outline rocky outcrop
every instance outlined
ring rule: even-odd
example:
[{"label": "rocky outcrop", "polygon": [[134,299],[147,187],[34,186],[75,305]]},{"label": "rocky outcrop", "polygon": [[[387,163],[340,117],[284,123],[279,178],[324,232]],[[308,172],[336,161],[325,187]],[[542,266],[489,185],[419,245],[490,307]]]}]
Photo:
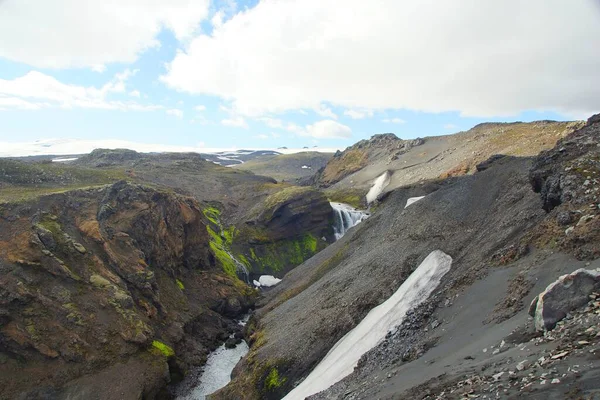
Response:
[{"label": "rocky outcrop", "polygon": [[124,182],[100,188],[70,191],[25,202],[3,204],[0,210],[0,398],[32,397],[59,398],[70,395],[91,398],[90,387],[108,388],[106,398],[153,398],[159,395],[169,380],[180,376],[189,366],[203,364],[209,352],[239,328],[232,319],[247,311],[253,302],[254,291],[223,272],[211,248],[201,205],[192,198]]},{"label": "rocky outcrop", "polygon": [[600,271],[593,271],[580,269],[570,274],[561,276],[558,280],[549,285],[542,293],[535,297],[530,306],[529,313],[534,318],[536,330],[553,330],[557,323],[567,316],[568,313],[588,303],[591,294],[600,289]]},{"label": "rocky outcrop", "polygon": [[347,148],[342,152],[338,151],[322,170],[319,170],[311,182],[303,182],[322,187],[328,187],[338,182],[347,176],[365,167],[369,163],[385,159],[392,161],[397,160],[400,155],[409,151],[414,147],[424,144],[424,139],[419,138],[411,140],[402,140],[392,133],[373,135],[369,140],[361,140],[352,146]]}]

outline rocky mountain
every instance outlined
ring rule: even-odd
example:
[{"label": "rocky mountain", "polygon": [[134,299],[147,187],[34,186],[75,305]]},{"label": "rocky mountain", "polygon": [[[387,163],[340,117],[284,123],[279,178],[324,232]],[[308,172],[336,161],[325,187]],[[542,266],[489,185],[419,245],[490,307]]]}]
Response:
[{"label": "rocky mountain", "polygon": [[478,164],[497,154],[523,157],[536,155],[541,151],[552,148],[558,140],[584,124],[580,122],[537,121],[529,123],[487,123],[478,125],[467,131],[451,135],[428,137],[422,139],[402,140],[391,134],[375,135],[369,140],[363,140],[341,152],[336,153],[325,168],[303,183],[324,188],[329,197],[337,201],[352,203],[358,206],[378,177],[388,173],[389,179],[383,193],[407,185],[428,180],[475,173]]},{"label": "rocky mountain", "polygon": [[[436,179],[401,187],[382,197],[375,213],[335,243],[287,274],[279,285],[259,301],[259,307],[248,331],[252,345],[249,355],[236,367],[234,381],[213,397],[221,399],[280,399],[302,381],[327,353],[371,311],[391,296],[433,250],[441,250],[452,258],[451,268],[431,295],[417,307],[409,310],[400,326],[388,333],[385,339],[363,355],[348,376],[310,399],[428,398],[505,397],[526,393],[529,398],[584,398],[598,394],[597,376],[600,372],[598,316],[600,281],[593,281],[582,289],[582,309],[570,307],[561,313],[563,319],[554,331],[541,330],[528,316],[528,304],[561,275],[583,268],[593,272],[598,266],[598,164],[600,125],[593,117],[582,128],[561,138],[555,146],[535,157],[495,157],[473,174]],[[408,207],[407,199],[423,197]],[[567,307],[563,299],[552,307]]]},{"label": "rocky mountain", "polygon": [[[330,157],[309,153],[291,159],[280,155],[247,164],[249,170],[220,166],[195,153],[139,153],[128,150],[96,150],[69,163],[29,160],[0,159],[0,399],[172,399],[176,383],[205,362],[219,345],[246,339],[250,351],[235,367],[231,383],[209,397],[213,399],[383,399],[542,398],[592,398],[600,392],[600,345],[599,198],[600,122],[597,116],[585,122],[553,122],[482,124],[459,134],[405,141],[391,134],[376,135]],[[366,207],[365,195],[371,190],[370,215],[335,242],[333,200]],[[257,289],[251,283],[263,274],[278,285]],[[315,175],[300,170],[308,162],[323,166]],[[286,183],[261,174],[271,169],[286,176]],[[238,322],[248,311],[253,314],[243,329]]]}]

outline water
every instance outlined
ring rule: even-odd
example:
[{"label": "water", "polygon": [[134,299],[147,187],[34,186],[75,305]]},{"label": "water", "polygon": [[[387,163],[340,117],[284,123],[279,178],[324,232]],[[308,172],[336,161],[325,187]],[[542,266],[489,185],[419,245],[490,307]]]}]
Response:
[{"label": "water", "polygon": [[233,261],[235,263],[237,275],[243,277],[245,283],[249,284],[251,283],[250,281],[249,272],[246,266],[241,262],[230,252],[226,249],[223,249]]},{"label": "water", "polygon": [[358,224],[369,216],[367,212],[355,209],[349,205],[342,203],[331,202],[330,204],[334,211],[334,235],[336,240],[338,240],[352,227]]},{"label": "water", "polygon": [[[231,374],[237,363],[248,353],[249,349],[247,342],[243,341],[232,349],[227,349],[224,344],[210,354],[204,367],[197,385],[188,394],[177,396],[176,400],[205,400],[206,396],[213,393],[227,385],[231,380]],[[249,318],[249,314],[237,323],[244,326]]]},{"label": "water", "polygon": [[438,286],[443,276],[450,270],[452,258],[441,251],[437,250],[429,254],[419,266],[389,299],[380,305],[372,309],[362,321],[352,330],[342,337],[308,376],[305,380],[287,395],[283,400],[299,400],[324,390],[353,372],[361,356],[381,342],[390,330],[401,324],[407,312],[425,301]]}]

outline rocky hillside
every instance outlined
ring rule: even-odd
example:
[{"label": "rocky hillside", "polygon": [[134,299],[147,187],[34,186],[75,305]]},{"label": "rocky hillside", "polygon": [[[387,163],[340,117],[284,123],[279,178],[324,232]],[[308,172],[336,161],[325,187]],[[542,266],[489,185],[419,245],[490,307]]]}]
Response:
[{"label": "rocky hillside", "polygon": [[331,208],[325,196],[317,190],[280,184],[269,178],[214,165],[195,154],[166,154],[148,155],[122,150],[98,150],[70,165],[2,159],[0,167],[0,398],[82,398],[91,399],[168,398],[165,384],[179,380],[190,367],[204,364],[207,355],[240,327],[235,320],[251,308],[259,292],[243,282],[261,274],[282,275],[332,242]]},{"label": "rocky hillside", "polygon": [[[336,342],[363,319],[368,312],[389,297],[431,251],[439,249],[453,257],[451,269],[433,295],[422,305],[410,311],[402,326],[360,359],[355,372],[314,399],[429,398],[461,398],[465,395],[507,397],[527,391],[530,398],[575,398],[598,393],[597,377],[600,370],[595,300],[575,313],[552,333],[538,332],[527,314],[529,302],[561,275],[582,268],[599,268],[597,172],[600,126],[592,117],[585,126],[561,139],[551,150],[534,157],[495,157],[473,174],[427,181],[393,190],[381,200],[373,215],[341,239],[286,275],[282,282],[264,298],[248,330],[252,343],[250,354],[237,367],[234,381],[214,397],[222,399],[279,399],[305,377]],[[540,126],[562,136],[563,131],[554,132],[558,125],[570,130],[573,125],[542,122]],[[408,197],[426,197],[405,209]],[[479,126],[470,135],[482,134]]]},{"label": "rocky hillside", "polygon": [[223,273],[210,249],[202,206],[194,199],[142,186],[121,182],[98,188],[45,196],[21,203],[3,204],[0,210],[0,397],[17,398],[19,394],[24,398],[153,398],[159,394],[171,377],[175,378],[190,366],[200,364],[214,348],[236,328],[233,319],[242,315],[254,302],[255,293],[238,280]]},{"label": "rocky hillside", "polygon": [[327,162],[331,159],[332,153],[308,152],[301,152],[290,154],[272,156],[274,155],[258,157],[244,163],[235,166],[236,169],[251,171],[258,175],[269,176],[279,181],[296,182],[301,179],[314,175],[316,171],[326,166]]},{"label": "rocky hillside", "polygon": [[369,140],[364,140],[336,154],[324,169],[320,171],[310,180],[303,182],[310,185],[327,188],[328,196],[339,201],[351,201],[363,197],[372,185],[375,179],[387,171],[391,177],[389,185],[385,188],[385,192],[418,182],[475,173],[477,165],[495,154],[515,156],[533,156],[544,150],[552,148],[558,140],[584,124],[583,122],[568,122],[539,121],[528,123],[487,123],[478,125],[468,131],[451,135],[431,137],[406,141],[399,139],[394,134],[375,135]]}]

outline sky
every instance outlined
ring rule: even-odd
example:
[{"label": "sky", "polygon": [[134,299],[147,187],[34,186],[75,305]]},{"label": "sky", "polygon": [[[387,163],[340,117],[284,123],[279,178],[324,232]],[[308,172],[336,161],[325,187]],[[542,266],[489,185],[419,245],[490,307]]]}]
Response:
[{"label": "sky", "polygon": [[443,2],[431,0],[103,0],[0,0],[0,149],[38,141],[74,139],[163,145],[172,148],[256,148],[299,147],[342,148],[378,133],[392,132],[405,139],[452,133],[467,129],[484,121],[580,120],[600,111],[600,2],[596,0],[448,0]]}]

